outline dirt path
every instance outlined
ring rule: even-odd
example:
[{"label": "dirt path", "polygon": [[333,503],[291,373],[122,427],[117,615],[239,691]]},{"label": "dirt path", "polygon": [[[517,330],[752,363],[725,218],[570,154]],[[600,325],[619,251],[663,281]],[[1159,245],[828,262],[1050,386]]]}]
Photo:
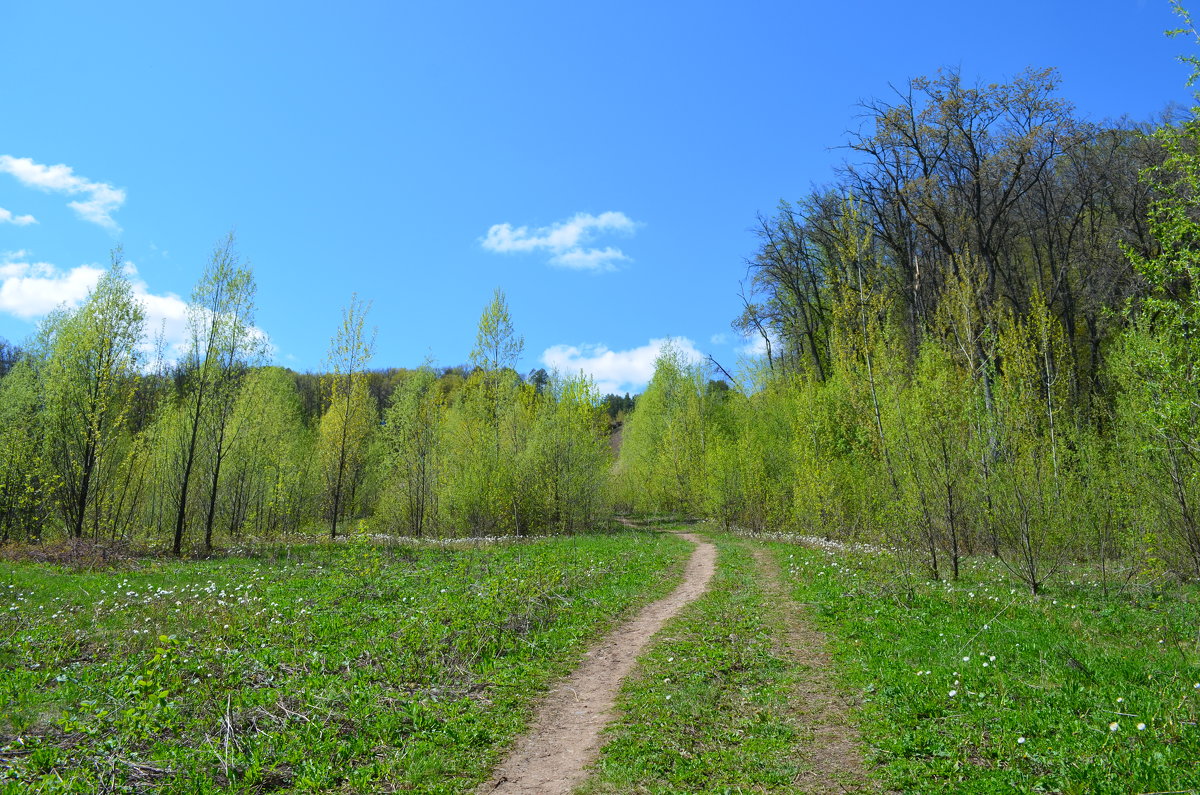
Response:
[{"label": "dirt path", "polygon": [[754,545],[753,552],[761,572],[763,590],[783,617],[786,628],[786,641],[790,655],[804,670],[805,674],[796,689],[793,702],[802,727],[812,735],[805,743],[806,771],[794,782],[798,791],[812,795],[879,792],[878,788],[868,779],[859,749],[861,738],[849,718],[849,707],[828,677],[833,665],[826,648],[826,637],[806,620],[802,609],[791,597],[784,585],[780,570],[773,556],[761,546]]},{"label": "dirt path", "polygon": [[579,667],[548,694],[535,715],[530,730],[520,738],[510,755],[476,792],[493,794],[532,793],[547,795],[572,792],[586,777],[586,767],[597,757],[601,744],[600,732],[614,717],[614,700],[620,685],[651,638],[681,609],[704,593],[715,570],[716,548],[709,542],[690,533],[679,533],[681,537],[698,544],[686,566],[682,584],[668,596],[645,607],[630,621],[620,626],[589,652]]}]

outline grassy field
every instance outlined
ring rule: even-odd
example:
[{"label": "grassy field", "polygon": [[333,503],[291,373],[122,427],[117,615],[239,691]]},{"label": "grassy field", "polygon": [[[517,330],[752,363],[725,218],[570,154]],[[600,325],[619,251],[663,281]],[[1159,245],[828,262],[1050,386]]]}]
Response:
[{"label": "grassy field", "polygon": [[[280,547],[207,560],[132,559],[111,570],[89,572],[36,563],[0,562],[0,792],[162,791],[462,792],[483,780],[511,739],[525,727],[533,699],[615,620],[674,587],[690,545],[668,533],[634,532],[485,545],[390,545],[367,542]],[[806,674],[785,649],[788,615],[753,552],[773,554],[803,615],[828,633],[836,681],[858,706],[850,717],[861,727],[867,766],[886,790],[921,793],[1162,793],[1200,790],[1200,588],[1144,582],[1107,597],[1087,571],[1078,570],[1033,598],[990,559],[971,560],[956,583],[901,578],[890,554],[744,539],[709,531],[720,552],[711,590],[668,624],[626,682],[588,793],[792,791],[807,774],[810,736],[795,702]]]},{"label": "grassy field", "polygon": [[913,582],[911,591],[898,576],[895,561],[887,554],[822,550],[772,543],[796,596],[830,635],[841,683],[862,700],[859,718],[866,741],[886,783],[902,792],[1004,793],[1021,792],[1106,793],[1196,792],[1200,785],[1200,615],[1196,586],[1139,584],[1120,595],[1103,597],[1098,581],[1080,570],[1034,598],[1012,581],[996,561],[979,558],[966,567],[958,583]]},{"label": "grassy field", "polygon": [[778,646],[782,630],[765,598],[761,576],[745,543],[718,535],[719,565],[708,593],[670,622],[622,689],[618,704],[624,714],[608,730],[608,738],[594,779],[584,788],[587,793],[794,792],[793,783],[803,765],[796,750],[802,736],[788,703],[798,672]]},{"label": "grassy field", "polygon": [[44,564],[0,563],[0,792],[160,791],[165,792],[255,791],[372,792],[388,790],[463,791],[484,778],[505,744],[525,726],[531,701],[553,677],[569,670],[592,639],[630,608],[667,593],[676,581],[690,545],[668,534],[626,532],[473,547],[386,546],[368,543],[305,546],[199,561],[141,559],[108,571],[78,572]]}]

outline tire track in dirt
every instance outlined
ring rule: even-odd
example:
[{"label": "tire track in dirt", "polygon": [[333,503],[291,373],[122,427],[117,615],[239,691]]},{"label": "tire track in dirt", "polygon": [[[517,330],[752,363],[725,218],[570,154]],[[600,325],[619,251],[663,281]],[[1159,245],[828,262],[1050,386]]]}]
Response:
[{"label": "tire track in dirt", "polygon": [[762,575],[762,589],[780,613],[786,628],[786,645],[791,659],[801,667],[803,675],[794,692],[793,704],[801,726],[811,736],[804,750],[805,771],[793,782],[798,791],[812,795],[831,795],[843,793],[876,793],[881,789],[868,778],[860,750],[861,737],[849,717],[850,707],[829,678],[834,665],[828,652],[825,634],[814,628],[804,616],[802,608],[792,599],[785,586],[781,571],[775,559],[767,549],[755,543],[753,553]]},{"label": "tire track in dirt", "polygon": [[614,704],[619,686],[651,639],[679,611],[706,591],[716,567],[716,549],[713,544],[691,533],[678,533],[681,537],[698,545],[686,565],[682,583],[669,595],[643,608],[634,618],[620,626],[587,653],[579,667],[550,691],[538,708],[528,732],[519,739],[507,759],[497,767],[489,781],[479,787],[476,792],[503,795],[526,793],[549,795],[572,793],[587,777],[587,766],[597,758],[601,745],[601,731],[614,717]]}]

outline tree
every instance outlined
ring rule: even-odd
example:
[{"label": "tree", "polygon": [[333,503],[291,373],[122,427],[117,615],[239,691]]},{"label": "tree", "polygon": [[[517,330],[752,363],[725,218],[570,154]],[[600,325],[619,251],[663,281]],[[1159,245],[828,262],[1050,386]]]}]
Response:
[{"label": "tree", "polygon": [[234,248],[234,237],[230,233],[218,243],[201,278],[194,289],[188,315],[189,346],[178,368],[176,379],[180,386],[178,398],[182,414],[175,443],[178,472],[176,511],[172,549],[175,555],[181,554],[197,462],[207,456],[208,480],[205,520],[205,547],[211,549],[213,525],[222,464],[233,440],[227,436],[228,424],[239,386],[250,364],[260,357],[265,341],[253,324],[255,285],[251,271],[243,266]]},{"label": "tree", "polygon": [[225,475],[227,483],[220,507],[220,517],[231,536],[236,536],[246,528],[258,538],[296,524],[302,501],[304,467],[301,460],[308,447],[308,432],[301,418],[300,400],[290,373],[277,367],[263,367],[252,370],[243,384],[229,421],[229,434],[238,440],[238,444],[231,449]]},{"label": "tree", "polygon": [[[1157,196],[1149,212],[1150,233],[1159,245],[1159,252],[1148,255],[1127,246],[1128,255],[1145,285],[1145,294],[1129,302],[1126,313],[1130,321],[1115,368],[1123,386],[1122,415],[1137,427],[1143,440],[1142,460],[1167,488],[1159,491],[1158,508],[1164,527],[1179,544],[1192,575],[1200,578],[1200,448],[1195,431],[1200,418],[1200,289],[1200,106],[1182,124],[1162,126],[1155,134],[1167,154],[1165,162],[1143,173]],[[1177,0],[1172,3],[1183,27],[1170,33],[1200,40],[1188,13]],[[1186,56],[1183,60],[1192,66],[1189,87],[1200,77],[1200,56]]]},{"label": "tree", "polygon": [[324,377],[322,386],[327,408],[322,417],[320,429],[320,457],[324,473],[326,504],[331,538],[336,538],[338,523],[352,506],[364,473],[369,438],[376,424],[375,409],[369,391],[366,368],[373,354],[374,332],[369,337],[363,328],[370,305],[360,301],[355,293],[342,314],[342,321],[331,343],[328,355],[328,374]]},{"label": "tree", "polygon": [[22,535],[29,540],[40,537],[46,499],[42,455],[44,451],[42,442],[43,420],[37,374],[29,362],[19,359],[0,382],[0,543]]},{"label": "tree", "polygon": [[385,451],[389,489],[396,503],[405,529],[411,536],[422,537],[437,521],[438,492],[441,487],[442,450],[441,437],[445,411],[444,399],[436,386],[437,377],[429,366],[414,372],[392,396],[392,401],[385,414],[382,434]]},{"label": "tree", "polygon": [[0,380],[21,360],[23,352],[20,347],[7,341],[3,338],[0,338]]},{"label": "tree", "polygon": [[621,454],[614,476],[623,503],[640,512],[666,511],[673,513],[691,514],[701,506],[704,492],[704,453],[706,437],[702,404],[704,378],[699,369],[689,364],[678,347],[670,342],[661,348],[655,363],[655,372],[624,429]]},{"label": "tree", "polygon": [[143,336],[144,312],[124,272],[120,251],[113,252],[112,264],[78,310],[61,310],[49,316],[42,329],[49,355],[42,381],[46,416],[46,458],[55,479],[56,504],[71,536],[81,538],[90,515],[94,534],[99,534],[114,467],[119,463],[119,451],[139,377],[141,359],[138,347]]},{"label": "tree", "polygon": [[528,410],[531,404],[524,393],[515,367],[524,348],[523,338],[516,334],[504,293],[496,288],[492,299],[481,315],[470,360],[475,369],[461,390],[448,418],[447,481],[448,510],[457,521],[475,535],[487,535],[507,530],[521,534],[527,530],[527,496],[517,464],[528,427]]},{"label": "tree", "polygon": [[526,479],[535,509],[532,523],[553,531],[577,532],[590,526],[605,506],[603,482],[611,457],[607,441],[603,406],[591,380],[582,374],[565,379],[555,373],[548,378],[546,387],[535,396],[527,443],[520,462],[522,469],[532,477]]},{"label": "tree", "polygon": [[514,368],[524,348],[524,338],[515,333],[505,295],[501,289],[496,288],[492,300],[481,315],[477,330],[476,342],[470,356],[471,364],[489,373],[498,373],[503,370]]}]

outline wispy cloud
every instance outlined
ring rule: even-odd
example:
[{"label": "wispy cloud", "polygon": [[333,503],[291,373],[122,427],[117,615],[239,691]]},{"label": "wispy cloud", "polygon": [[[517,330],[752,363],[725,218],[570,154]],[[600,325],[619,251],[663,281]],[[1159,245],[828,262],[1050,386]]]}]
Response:
[{"label": "wispy cloud", "polygon": [[697,363],[705,358],[688,337],[651,339],[646,345],[622,351],[615,351],[602,344],[573,346],[567,345],[552,346],[543,352],[541,360],[544,365],[564,373],[577,373],[581,371],[591,376],[600,392],[617,394],[641,391],[653,376],[655,362],[664,346],[671,342],[688,362]]},{"label": "wispy cloud", "polygon": [[61,164],[49,166],[37,163],[31,159],[0,155],[0,173],[9,173],[24,185],[48,192],[62,193],[83,198],[67,203],[83,219],[113,231],[119,231],[119,227],[111,215],[124,204],[126,196],[125,191],[109,184],[90,180],[76,174],[71,167]]},{"label": "wispy cloud", "polygon": [[615,270],[616,263],[631,259],[619,249],[610,245],[600,248],[587,246],[599,235],[606,233],[631,234],[639,225],[622,212],[609,211],[596,215],[580,213],[567,220],[544,227],[530,228],[526,226],[514,227],[508,223],[497,224],[490,227],[482,243],[484,249],[498,253],[536,252],[543,251],[550,254],[549,264],[572,269],[599,271]]},{"label": "wispy cloud", "polygon": [[21,226],[37,223],[36,218],[31,215],[16,215],[4,208],[0,207],[0,224],[6,223]]}]

